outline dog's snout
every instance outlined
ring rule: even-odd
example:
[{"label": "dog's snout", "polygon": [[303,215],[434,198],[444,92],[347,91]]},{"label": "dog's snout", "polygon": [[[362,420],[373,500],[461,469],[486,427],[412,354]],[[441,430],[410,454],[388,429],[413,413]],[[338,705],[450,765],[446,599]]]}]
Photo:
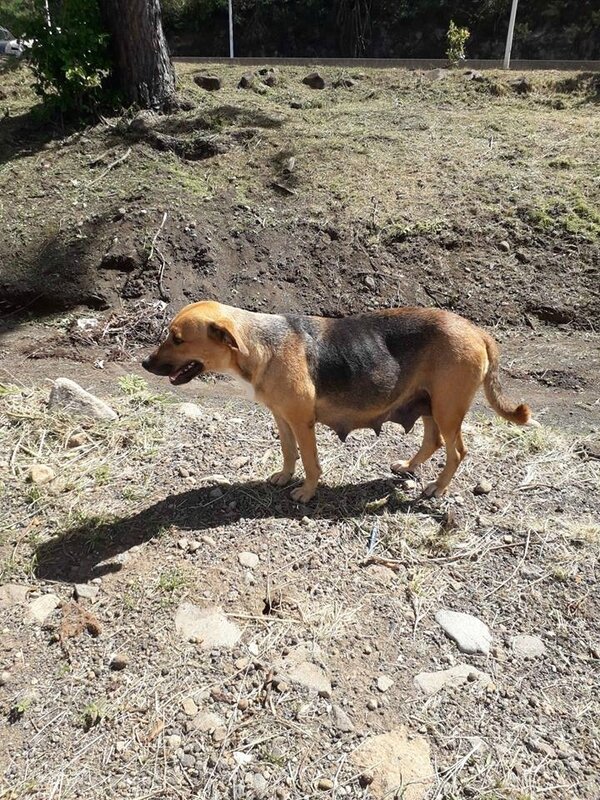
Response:
[{"label": "dog's snout", "polygon": [[158,376],[168,376],[174,369],[173,365],[169,363],[164,363],[158,360],[155,353],[153,353],[142,361],[142,367],[146,370]]},{"label": "dog's snout", "polygon": [[142,363],[142,367],[148,371],[151,371],[151,357],[149,356],[143,360]]}]

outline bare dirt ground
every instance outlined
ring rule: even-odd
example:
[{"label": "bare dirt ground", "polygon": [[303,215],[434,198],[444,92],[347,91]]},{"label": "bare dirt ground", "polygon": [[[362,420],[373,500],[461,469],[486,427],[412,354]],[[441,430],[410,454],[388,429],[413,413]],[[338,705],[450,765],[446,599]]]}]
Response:
[{"label": "bare dirt ground", "polygon": [[[406,800],[593,800],[600,795],[598,547],[600,542],[599,338],[597,332],[597,112],[588,78],[540,75],[523,96],[498,74],[479,85],[457,74],[439,80],[407,73],[366,73],[351,87],[314,92],[301,84],[299,70],[284,70],[278,86],[248,93],[234,88],[240,76],[219,67],[225,97],[202,94],[185,73],[185,90],[205,115],[221,108],[210,146],[229,149],[200,161],[119,136],[115,120],[67,140],[16,139],[32,102],[16,92],[12,115],[0,127],[9,191],[2,194],[2,280],[6,301],[0,346],[0,664],[1,798],[21,799],[402,797]],[[459,310],[492,329],[503,346],[503,381],[512,395],[531,402],[542,429],[520,429],[501,422],[479,401],[467,419],[465,437],[470,453],[446,500],[424,501],[419,492],[440,467],[437,457],[411,480],[394,478],[388,465],[418,447],[419,434],[356,432],[342,446],[327,429],[318,432],[325,479],[315,502],[303,507],[264,481],[279,465],[279,447],[269,415],[240,398],[228,381],[202,380],[175,391],[140,371],[139,358],[188,292],[264,309],[342,312],[396,302],[434,303]],[[70,377],[115,408],[118,420],[93,422],[47,406],[55,378]],[[488,653],[463,653],[435,619],[441,609],[470,613],[490,628]],[[168,118],[151,128],[207,148],[206,139]],[[241,127],[239,109],[254,113],[250,145],[228,142]],[[283,114],[286,122],[258,127],[257,113]],[[236,100],[235,127],[221,109]],[[196,402],[198,417],[185,416],[181,403]]]}]

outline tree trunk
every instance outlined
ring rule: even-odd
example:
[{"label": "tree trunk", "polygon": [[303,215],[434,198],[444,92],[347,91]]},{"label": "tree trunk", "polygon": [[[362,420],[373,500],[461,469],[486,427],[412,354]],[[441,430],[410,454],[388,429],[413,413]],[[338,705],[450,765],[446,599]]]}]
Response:
[{"label": "tree trunk", "polygon": [[175,76],[162,26],[160,0],[99,0],[99,4],[106,27],[111,36],[114,64],[114,80],[125,101],[143,108],[162,109],[171,105],[175,95]]}]

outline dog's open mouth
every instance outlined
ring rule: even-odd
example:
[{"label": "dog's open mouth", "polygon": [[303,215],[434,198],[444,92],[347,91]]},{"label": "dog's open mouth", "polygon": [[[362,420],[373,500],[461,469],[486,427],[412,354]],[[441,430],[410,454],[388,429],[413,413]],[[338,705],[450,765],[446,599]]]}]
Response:
[{"label": "dog's open mouth", "polygon": [[169,379],[172,385],[180,385],[188,382],[199,375],[200,375],[204,368],[202,363],[197,361],[189,361],[181,367],[175,370],[169,374]]}]

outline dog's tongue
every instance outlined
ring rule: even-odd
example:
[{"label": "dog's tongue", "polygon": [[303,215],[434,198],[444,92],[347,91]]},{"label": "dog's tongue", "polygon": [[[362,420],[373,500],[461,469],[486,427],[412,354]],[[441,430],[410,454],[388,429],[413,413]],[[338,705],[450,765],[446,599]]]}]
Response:
[{"label": "dog's tongue", "polygon": [[185,365],[180,368],[174,372],[169,375],[169,379],[171,383],[175,383],[184,371],[186,369],[187,365]]}]

